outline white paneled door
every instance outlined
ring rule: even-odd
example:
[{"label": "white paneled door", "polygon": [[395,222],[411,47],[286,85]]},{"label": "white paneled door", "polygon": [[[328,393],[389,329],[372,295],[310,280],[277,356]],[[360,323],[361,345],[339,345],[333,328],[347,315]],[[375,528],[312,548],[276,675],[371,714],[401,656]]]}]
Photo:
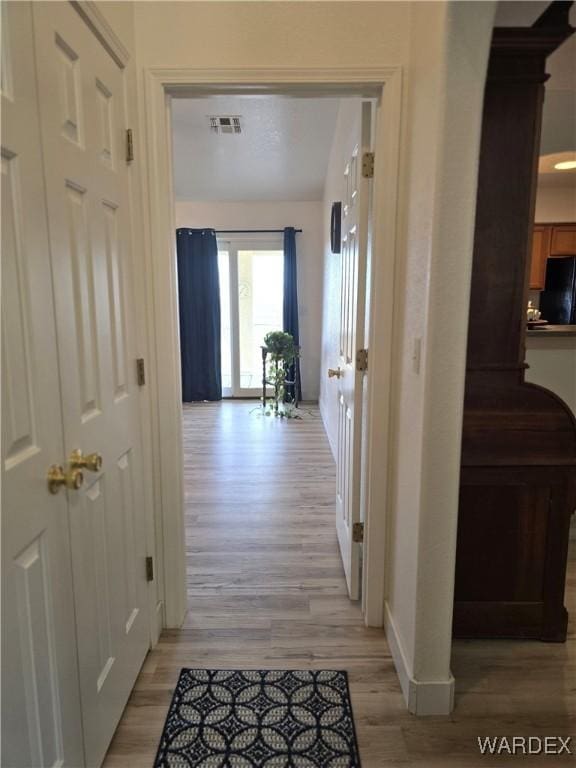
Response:
[{"label": "white paneled door", "polygon": [[338,378],[337,485],[336,492],[336,527],[350,597],[355,600],[360,598],[361,572],[361,544],[355,540],[354,525],[361,523],[360,496],[362,400],[362,373],[356,363],[356,356],[363,343],[366,305],[366,284],[369,202],[369,178],[364,176],[362,166],[364,153],[370,151],[371,104],[359,102],[356,115],[351,123],[347,141],[343,185],[341,260],[339,359],[338,369],[330,372]]},{"label": "white paneled door", "polygon": [[1,137],[2,195],[2,678],[2,767],[25,768],[32,766],[64,766],[72,768],[83,765],[72,584],[66,493],[50,495],[45,478],[49,465],[62,462],[64,451],[56,337],[51,287],[51,275],[35,80],[31,5],[27,3],[2,3],[2,116]]},{"label": "white paneled door", "polygon": [[[5,509],[8,515],[7,603],[20,634],[9,628],[8,667],[18,661],[2,710],[15,719],[25,711],[27,728],[14,727],[14,746],[19,756],[7,766],[100,766],[149,645],[138,406],[136,389],[127,166],[124,151],[126,122],[124,74],[70,3],[8,3],[8,17],[33,16],[34,40],[7,21],[7,67],[3,67],[3,100],[14,115],[2,143],[3,198],[3,269],[6,249],[4,340],[5,365],[4,440]],[[75,465],[82,465],[84,484],[49,493],[45,477],[50,464],[61,464],[70,478]],[[41,134],[39,138],[32,56],[36,57]],[[25,71],[29,73],[21,102],[11,96]],[[22,520],[30,517],[30,531],[24,531]],[[43,208],[42,177],[47,205]]]},{"label": "white paneled door", "polygon": [[42,135],[47,193],[63,408],[64,440],[67,457],[79,449],[84,455],[98,454],[103,458],[100,472],[85,471],[85,487],[70,496],[70,524],[77,626],[79,670],[87,765],[100,764],[147,650],[148,636],[143,508],[140,497],[140,444],[135,367],[128,191],[128,173],[125,155],[125,99],[123,70],[119,68],[69,3],[34,3],[34,13]]}]

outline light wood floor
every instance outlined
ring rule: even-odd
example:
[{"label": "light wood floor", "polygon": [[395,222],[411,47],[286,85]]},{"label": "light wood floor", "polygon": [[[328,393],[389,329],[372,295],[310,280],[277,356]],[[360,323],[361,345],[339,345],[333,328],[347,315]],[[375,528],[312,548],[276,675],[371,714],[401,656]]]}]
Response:
[{"label": "light wood floor", "polygon": [[151,766],[179,669],[184,666],[231,668],[332,668],[348,670],[363,768],[484,768],[522,762],[532,766],[568,766],[575,757],[479,757],[477,736],[572,735],[576,752],[576,549],[572,547],[567,606],[572,616],[569,642],[559,645],[525,642],[457,642],[454,647],[452,669],[457,681],[456,711],[449,717],[417,718],[407,713],[383,632],[364,628],[358,607],[348,600],[334,529],[334,466],[316,406],[304,409],[302,421],[282,422],[250,412],[256,403],[227,402],[185,407],[184,418],[189,613],[183,630],[164,632],[158,645],[147,657],[104,764],[108,768],[147,768]]}]

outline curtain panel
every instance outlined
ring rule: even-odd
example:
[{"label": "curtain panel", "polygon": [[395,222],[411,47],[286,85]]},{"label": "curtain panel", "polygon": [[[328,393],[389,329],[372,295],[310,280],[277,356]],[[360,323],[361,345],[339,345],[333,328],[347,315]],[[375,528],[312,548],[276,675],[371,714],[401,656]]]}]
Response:
[{"label": "curtain panel", "polygon": [[177,250],[178,284],[182,385],[183,402],[214,401],[222,399],[221,368],[221,330],[217,240],[214,229],[195,229],[181,228],[176,231]]},{"label": "curtain panel", "polygon": [[[283,330],[293,336],[295,343],[298,347],[300,343],[299,334],[298,305],[297,272],[296,233],[294,227],[286,227],[284,231],[284,288],[283,311]],[[300,371],[300,358],[296,358],[295,364],[290,367],[289,378],[294,382],[296,373],[298,373],[298,400],[302,399]],[[287,387],[287,399],[295,400],[295,385]]]}]

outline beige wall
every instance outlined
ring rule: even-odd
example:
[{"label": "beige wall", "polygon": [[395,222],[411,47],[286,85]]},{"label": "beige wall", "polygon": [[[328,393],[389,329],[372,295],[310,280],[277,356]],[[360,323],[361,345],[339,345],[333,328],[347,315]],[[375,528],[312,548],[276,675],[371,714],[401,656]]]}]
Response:
[{"label": "beige wall", "polygon": [[568,406],[575,415],[576,413],[576,336],[561,336],[555,337],[548,335],[540,338],[532,336],[526,336],[526,361],[529,366],[526,372],[526,381],[538,384],[549,389],[560,397]]},{"label": "beige wall", "polygon": [[[406,74],[408,101],[404,117],[404,151],[401,164],[398,264],[395,288],[395,378],[391,404],[394,418],[392,452],[393,469],[387,614],[395,629],[408,671],[414,681],[415,711],[427,710],[426,698],[439,682],[438,696],[446,695],[449,678],[461,434],[468,307],[479,144],[485,71],[495,5],[488,3],[414,3],[411,18],[411,55]],[[419,370],[414,361],[414,346],[421,338],[421,356]],[[420,697],[419,684],[429,684]]]},{"label": "beige wall", "polygon": [[318,202],[250,202],[242,203],[179,201],[176,205],[176,227],[212,227],[217,229],[246,228],[276,229],[291,226],[303,229],[302,233],[297,234],[298,284],[300,336],[302,351],[301,371],[302,375],[303,399],[317,401],[319,392],[320,360],[320,338],[322,307],[322,204]]},{"label": "beige wall", "polygon": [[171,2],[136,2],[136,26],[139,58],[143,66],[154,66],[220,68],[239,66],[356,67],[377,66],[403,63],[407,58],[408,40],[409,3],[399,2]]},{"label": "beige wall", "polygon": [[576,187],[552,187],[539,185],[537,189],[535,219],[536,223],[561,222],[572,222],[576,221]]},{"label": "beige wall", "polygon": [[129,0],[97,0],[96,4],[99,10],[104,16],[118,37],[126,48],[128,48],[133,56],[135,49],[134,37],[135,35],[135,23],[134,18],[136,3]]}]

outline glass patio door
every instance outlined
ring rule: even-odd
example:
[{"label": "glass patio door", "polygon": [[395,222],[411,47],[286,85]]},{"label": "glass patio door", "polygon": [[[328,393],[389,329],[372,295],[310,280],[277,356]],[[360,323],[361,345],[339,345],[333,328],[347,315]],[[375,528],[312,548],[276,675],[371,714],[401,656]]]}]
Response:
[{"label": "glass patio door", "polygon": [[224,397],[259,397],[262,391],[262,358],[261,349],[268,331],[283,330],[283,249],[280,241],[233,240],[228,241],[219,240],[219,267],[220,279],[222,384]]}]

